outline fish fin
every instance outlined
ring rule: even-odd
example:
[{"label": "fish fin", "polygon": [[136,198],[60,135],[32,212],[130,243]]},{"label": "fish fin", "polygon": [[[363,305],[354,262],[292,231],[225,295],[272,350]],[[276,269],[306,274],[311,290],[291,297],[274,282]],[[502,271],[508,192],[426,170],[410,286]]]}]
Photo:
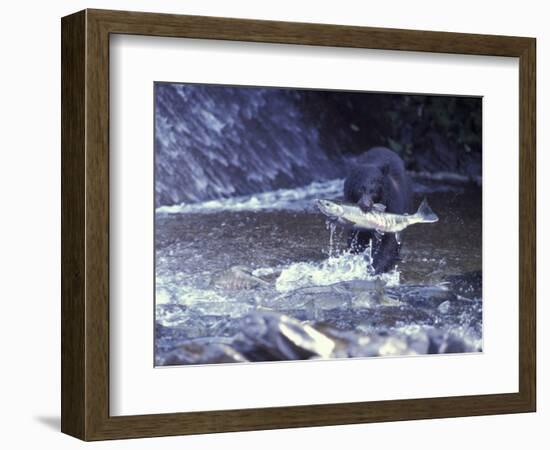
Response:
[{"label": "fish fin", "polygon": [[374,230],[374,236],[378,241],[381,240],[384,235],[384,232],[378,230]]},{"label": "fish fin", "polygon": [[335,222],[336,223],[341,226],[347,228],[345,227],[349,227],[356,228],[354,222],[348,220],[341,217],[339,218],[337,218]]},{"label": "fish fin", "polygon": [[400,232],[396,232],[398,233],[395,233],[395,238],[398,245],[402,244],[401,243],[401,236]]},{"label": "fish fin", "polygon": [[438,217],[433,211],[428,204],[426,198],[424,198],[419,207],[416,213],[417,216],[419,216],[423,223],[433,223],[439,221]]},{"label": "fish fin", "polygon": [[372,208],[374,211],[383,212],[386,210],[386,205],[380,203],[377,203],[373,204]]}]

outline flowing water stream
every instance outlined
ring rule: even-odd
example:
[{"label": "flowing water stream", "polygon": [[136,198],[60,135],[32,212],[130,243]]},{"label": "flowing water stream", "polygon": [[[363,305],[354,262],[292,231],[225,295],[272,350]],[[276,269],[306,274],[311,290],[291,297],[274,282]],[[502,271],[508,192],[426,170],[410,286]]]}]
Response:
[{"label": "flowing water stream", "polygon": [[[346,231],[327,223],[314,206],[315,198],[338,198],[341,192],[342,179],[297,188],[158,209],[156,213],[156,361],[157,365],[292,359],[482,351],[481,232],[481,198],[479,190],[416,184],[416,204],[427,194],[431,206],[441,219],[437,224],[415,224],[404,231],[401,260],[394,271],[380,276],[373,276],[368,255],[353,255],[346,250]],[[323,337],[328,337],[334,345],[328,354],[323,353]],[[285,323],[289,320],[293,330],[290,336]],[[310,331],[320,333],[312,338]]]}]

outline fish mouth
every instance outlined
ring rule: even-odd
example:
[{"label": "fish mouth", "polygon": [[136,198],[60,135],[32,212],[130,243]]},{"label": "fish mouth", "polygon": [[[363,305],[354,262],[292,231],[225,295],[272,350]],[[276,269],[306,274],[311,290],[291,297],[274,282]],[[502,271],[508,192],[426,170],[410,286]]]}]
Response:
[{"label": "fish mouth", "polygon": [[334,218],[338,217],[338,215],[334,208],[334,204],[326,200],[317,200],[317,205],[320,211],[327,216]]}]

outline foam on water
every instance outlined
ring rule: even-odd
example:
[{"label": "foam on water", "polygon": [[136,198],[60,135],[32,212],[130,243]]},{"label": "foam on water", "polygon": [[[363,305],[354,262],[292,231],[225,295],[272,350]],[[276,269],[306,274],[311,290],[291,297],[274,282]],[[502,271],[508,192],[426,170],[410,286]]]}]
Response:
[{"label": "foam on water", "polygon": [[314,182],[308,185],[292,189],[281,189],[249,195],[207,201],[195,203],[183,203],[178,205],[157,207],[156,212],[168,214],[179,213],[207,213],[223,211],[249,211],[272,210],[292,210],[301,211],[313,208],[316,200],[320,198],[333,199],[340,197],[343,190],[344,179],[335,179],[330,181]]},{"label": "foam on water", "polygon": [[[324,199],[333,200],[342,198],[344,179],[339,178],[326,181],[317,181],[300,187],[261,192],[253,194],[204,201],[193,203],[182,203],[175,205],[159,206],[156,210],[156,214],[213,213],[223,211],[271,211],[276,210],[299,211],[311,211],[315,209],[315,204],[318,199]],[[458,188],[451,186],[430,186],[414,181],[413,186],[414,192],[422,194],[437,192],[454,191]]]},{"label": "foam on water", "polygon": [[190,285],[179,283],[176,281],[157,277],[156,296],[155,301],[157,305],[176,304],[184,306],[189,306],[198,302],[221,303],[227,301],[226,297],[211,289],[202,289]]},{"label": "foam on water", "polygon": [[326,260],[319,262],[299,262],[291,264],[283,269],[276,281],[276,289],[280,292],[286,292],[305,287],[321,286],[325,286],[344,281],[359,280],[382,280],[389,286],[399,285],[400,272],[396,270],[380,275],[374,275],[372,267],[368,259],[364,255],[354,254],[348,252],[344,252],[336,256],[331,256]]}]

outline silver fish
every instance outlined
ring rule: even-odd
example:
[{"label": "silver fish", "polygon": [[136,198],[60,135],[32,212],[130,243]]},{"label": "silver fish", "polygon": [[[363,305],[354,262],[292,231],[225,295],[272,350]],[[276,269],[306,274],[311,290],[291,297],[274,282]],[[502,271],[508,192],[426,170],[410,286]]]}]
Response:
[{"label": "silver fish", "polygon": [[242,266],[234,266],[227,270],[216,274],[215,273],[210,282],[210,286],[230,290],[249,290],[262,287],[269,287],[270,284],[266,281],[252,274],[250,269]]},{"label": "silver fish", "polygon": [[358,230],[373,230],[379,233],[398,233],[411,225],[418,223],[433,223],[439,220],[437,216],[429,206],[425,198],[421,203],[416,213],[409,215],[404,215],[385,212],[385,206],[380,204],[375,204],[372,211],[364,212],[358,205],[345,203],[340,203],[328,200],[318,200],[318,206],[321,212],[342,226],[351,227]]}]

